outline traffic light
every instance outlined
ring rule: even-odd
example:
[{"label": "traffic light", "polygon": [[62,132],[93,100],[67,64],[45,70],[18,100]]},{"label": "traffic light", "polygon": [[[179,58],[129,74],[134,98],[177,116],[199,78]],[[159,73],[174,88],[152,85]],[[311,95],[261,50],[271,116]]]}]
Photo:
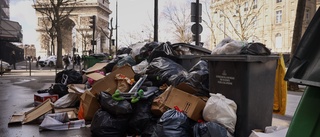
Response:
[{"label": "traffic light", "polygon": [[90,18],[89,23],[90,23],[89,27],[93,29],[94,31],[96,27],[96,16],[94,15],[92,16],[90,16]]}]

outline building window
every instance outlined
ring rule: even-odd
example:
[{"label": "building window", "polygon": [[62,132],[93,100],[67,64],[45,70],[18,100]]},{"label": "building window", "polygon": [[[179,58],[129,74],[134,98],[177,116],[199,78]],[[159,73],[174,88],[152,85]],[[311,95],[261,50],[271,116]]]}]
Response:
[{"label": "building window", "polygon": [[278,3],[282,2],[282,0],[276,0],[276,3]]},{"label": "building window", "polygon": [[253,0],[253,9],[256,9],[257,7],[257,0]]},{"label": "building window", "polygon": [[245,2],[244,7],[244,11],[248,11],[248,2]]},{"label": "building window", "polygon": [[277,12],[276,10],[276,23],[281,23],[282,21],[282,10],[278,10]]},{"label": "building window", "polygon": [[280,33],[278,33],[277,32],[276,37],[275,43],[276,42],[275,44],[276,48],[282,48],[282,37]]}]

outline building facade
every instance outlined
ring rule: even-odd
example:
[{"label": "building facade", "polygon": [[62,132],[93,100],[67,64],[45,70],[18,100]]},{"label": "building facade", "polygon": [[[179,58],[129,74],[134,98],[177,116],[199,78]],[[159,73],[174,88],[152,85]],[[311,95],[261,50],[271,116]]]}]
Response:
[{"label": "building facade", "polygon": [[0,60],[6,61],[7,62],[11,64],[14,62],[14,58],[13,60],[10,55],[11,53],[15,53],[16,62],[17,61],[22,61],[24,56],[23,49],[11,43],[12,42],[22,42],[23,35],[22,34],[22,29],[21,25],[17,22],[13,21],[10,20],[10,12],[9,14],[10,8],[10,1],[8,0],[0,0]]},{"label": "building facade", "polygon": [[[290,52],[291,50],[293,31],[295,21],[297,5],[298,0],[239,0],[212,0],[211,10],[213,17],[216,22],[216,30],[214,34],[217,38],[211,43],[218,43],[223,39],[227,37],[237,40],[252,42],[260,42],[264,44],[274,52]],[[302,30],[302,34],[303,34],[316,11],[317,0],[307,0],[306,5],[304,17]],[[212,44],[212,49],[216,44]]]},{"label": "building facade", "polygon": [[[90,27],[90,19],[94,14],[96,17],[96,29],[95,36],[96,44],[94,47],[94,53],[102,53],[107,52],[108,47],[107,46],[109,42],[105,34],[109,35],[108,30],[109,22],[108,22],[111,11],[109,8],[109,4],[110,4],[109,0],[86,0],[76,4],[73,8],[72,11],[61,27],[62,27],[63,40],[62,41],[63,45],[63,49],[62,54],[68,54],[70,55],[74,53],[79,55],[88,54],[88,51],[93,49],[91,42],[93,38],[93,31]],[[41,13],[36,10],[36,14],[38,19],[38,25],[37,30],[40,44],[36,48],[41,50],[37,53],[41,56],[47,56],[52,54],[55,55],[56,47],[52,47],[51,45],[56,45],[56,42],[52,43],[51,37],[47,34],[47,26],[43,20],[48,17]]]}]

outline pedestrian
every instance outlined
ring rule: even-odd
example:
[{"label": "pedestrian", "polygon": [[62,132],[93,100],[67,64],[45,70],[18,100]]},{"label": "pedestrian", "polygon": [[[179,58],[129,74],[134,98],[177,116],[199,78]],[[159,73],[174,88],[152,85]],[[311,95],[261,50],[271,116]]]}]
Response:
[{"label": "pedestrian", "polygon": [[70,60],[68,56],[69,55],[65,55],[63,59],[65,66],[64,70],[65,69],[68,69],[69,63],[70,65]]},{"label": "pedestrian", "polygon": [[76,62],[77,64],[76,65],[80,67],[78,68],[81,68],[80,64],[81,66],[81,58],[78,54],[76,57]]},{"label": "pedestrian", "polygon": [[16,58],[15,51],[12,51],[12,55],[11,55],[13,67],[14,71],[16,68]]},{"label": "pedestrian", "polygon": [[37,62],[36,66],[39,67],[39,60],[42,58],[39,56],[38,55]]}]

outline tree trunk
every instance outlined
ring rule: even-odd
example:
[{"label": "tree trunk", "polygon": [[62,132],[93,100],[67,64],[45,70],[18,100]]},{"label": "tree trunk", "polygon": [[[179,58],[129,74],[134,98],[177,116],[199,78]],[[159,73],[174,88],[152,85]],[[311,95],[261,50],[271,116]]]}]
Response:
[{"label": "tree trunk", "polygon": [[[306,2],[306,0],[298,0],[296,15],[294,27],[293,37],[292,40],[292,44],[290,58],[290,63],[293,56],[295,53],[296,47],[297,49],[297,44],[300,42],[301,38],[303,22],[305,8]],[[295,91],[299,90],[298,84],[296,83],[288,82],[288,90]]]},{"label": "tree trunk", "polygon": [[60,26],[58,26],[56,27],[57,35],[57,63],[56,61],[57,68],[63,68],[62,59],[62,38]]}]

